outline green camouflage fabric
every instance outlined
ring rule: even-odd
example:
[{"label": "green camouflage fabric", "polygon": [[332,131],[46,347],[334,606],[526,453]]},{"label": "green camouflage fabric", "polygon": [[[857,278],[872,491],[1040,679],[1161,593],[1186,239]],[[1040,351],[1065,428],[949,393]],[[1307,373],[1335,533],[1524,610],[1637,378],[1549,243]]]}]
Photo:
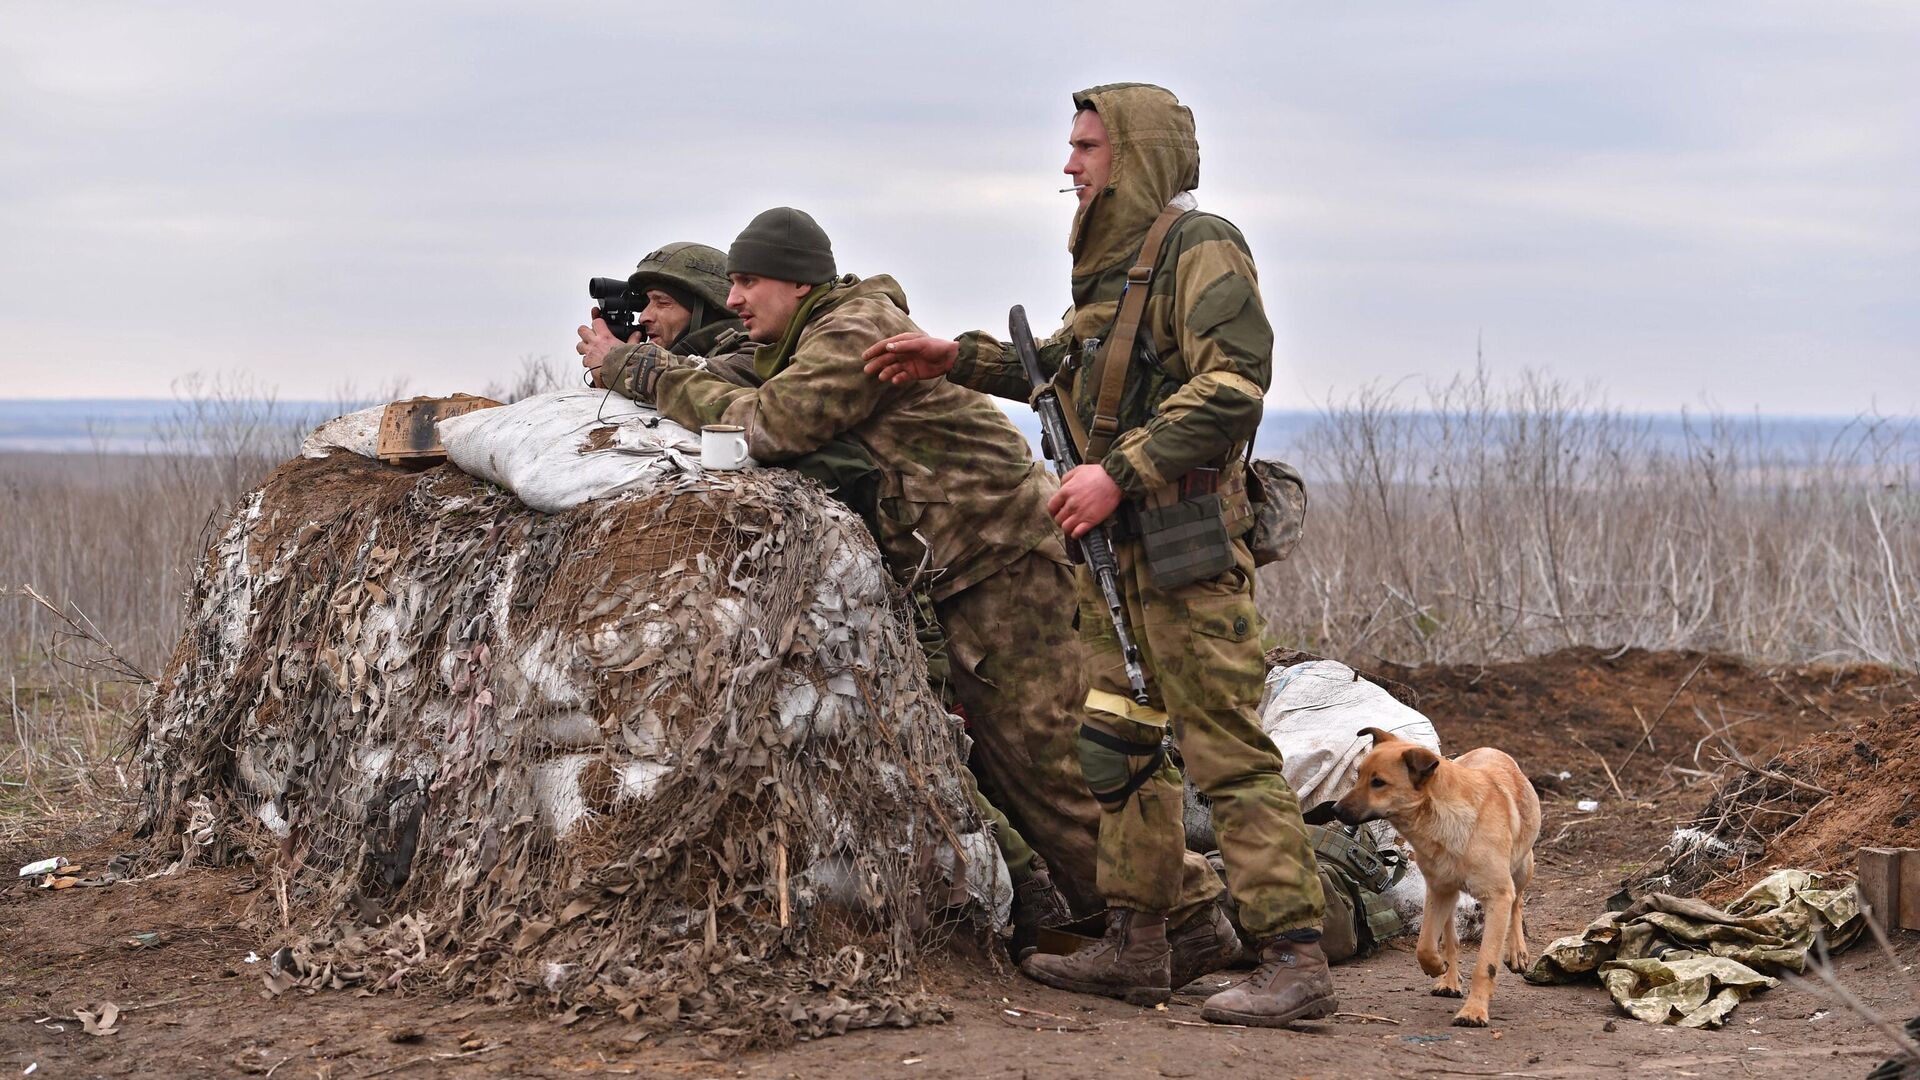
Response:
[{"label": "green camouflage fabric", "polygon": [[[1093,724],[1134,743],[1154,743],[1169,729],[1196,787],[1212,799],[1217,835],[1243,929],[1256,940],[1321,924],[1325,900],[1297,799],[1282,775],[1280,754],[1256,722],[1265,671],[1250,552],[1236,539],[1236,567],[1220,576],[1168,591],[1153,587],[1136,541],[1115,545],[1133,631],[1149,674],[1150,705],[1139,707],[1130,700],[1118,645],[1098,590],[1084,573],[1080,581],[1080,631],[1091,655],[1087,716]],[[1196,467],[1225,465],[1230,480],[1257,429],[1271,373],[1272,331],[1261,304],[1251,252],[1237,228],[1217,216],[1193,212],[1179,220],[1160,255],[1120,408],[1121,433],[1101,463],[1130,499],[1138,500]],[[1097,392],[1084,364],[1111,329],[1127,271],[1161,209],[1197,186],[1199,161],[1191,114],[1167,90],[1143,84],[1115,84],[1075,94],[1075,105],[1099,110],[1114,148],[1109,184],[1077,212],[1070,235],[1074,305],[1039,352],[1046,371],[1065,374],[1070,400],[1084,422],[1090,422]],[[1110,903],[1156,913],[1178,903],[1173,868],[1184,849],[1181,770],[1169,763],[1100,822],[1099,887]],[[1025,401],[1031,389],[1012,350],[990,333],[964,334],[950,381]],[[1229,524],[1238,536],[1251,520]],[[1118,788],[1090,776],[1101,791]]]},{"label": "green camouflage fabric", "polygon": [[[1117,899],[1105,886],[1100,851],[1110,814],[1102,814],[1082,775],[1074,741],[1087,691],[1085,656],[1074,627],[1075,575],[1054,546],[1035,551],[969,588],[934,605],[947,639],[946,665],[952,694],[964,708],[975,744],[972,761],[986,794],[1051,866],[1054,879],[1077,912],[1090,913]],[[1182,838],[1151,885],[1176,926],[1219,896],[1222,884],[1203,856],[1186,851]],[[1173,822],[1181,831],[1180,794],[1175,792]]]},{"label": "green camouflage fabric", "polygon": [[[1258,723],[1258,705],[1264,684],[1263,623],[1253,604],[1253,558],[1243,542],[1234,541],[1236,567],[1217,577],[1167,591],[1153,586],[1137,543],[1115,547],[1130,627],[1149,675],[1149,704],[1140,707],[1130,699],[1120,648],[1101,593],[1088,574],[1079,575],[1079,628],[1090,653],[1088,715],[1092,723],[1134,743],[1152,744],[1171,726],[1172,739],[1196,788],[1210,799],[1217,841],[1242,929],[1258,942],[1291,930],[1320,927],[1326,904],[1309,835],[1295,795],[1283,776],[1281,755]],[[1166,912],[1179,900],[1167,886],[1168,868],[1185,851],[1182,769],[1169,762],[1100,822],[1099,888],[1111,905]],[[1145,757],[1127,759],[1130,772],[1150,763]]]},{"label": "green camouflage fabric", "polygon": [[684,333],[668,351],[681,356],[708,356],[717,351],[724,351],[726,342],[736,335],[744,336],[744,324],[739,318],[731,316]]},{"label": "green camouflage fabric", "polygon": [[[1129,497],[1138,499],[1200,465],[1239,472],[1241,453],[1256,433],[1271,375],[1272,329],[1264,312],[1251,251],[1237,227],[1217,216],[1194,210],[1175,225],[1155,265],[1153,281],[1120,407],[1121,435],[1100,462]],[[1064,326],[1039,346],[1042,368],[1051,375],[1068,365],[1068,396],[1084,426],[1091,423],[1098,387],[1086,375],[1099,343],[1110,333],[1126,277],[1152,222],[1165,205],[1197,185],[1199,164],[1191,114],[1166,90],[1139,84],[1123,84],[1084,91],[1074,101],[1099,109],[1113,145],[1110,184],[1077,212],[1071,236],[1073,305],[1064,316]],[[1025,400],[1031,388],[1012,350],[988,332],[962,334],[959,355],[949,380],[1001,396]],[[1229,531],[1242,532],[1248,523],[1233,522]]]},{"label": "green camouflage fabric", "polygon": [[1556,939],[1544,949],[1524,976],[1530,984],[1570,983],[1595,975],[1623,1010],[1645,1022],[1692,1027],[1719,1027],[1738,1003],[1756,991],[1777,985],[1777,972],[1804,973],[1817,934],[1836,953],[1854,942],[1866,928],[1857,888],[1839,877],[1791,869],[1773,872],[1721,910],[1699,899],[1655,893],[1644,896],[1622,911],[1606,913],[1578,935]]},{"label": "green camouflage fabric", "polygon": [[[1016,881],[1024,880],[1035,849],[1047,860],[1056,883],[1077,911],[1089,914],[1104,905],[1094,879],[1101,814],[1080,772],[1073,741],[1086,691],[1084,655],[1073,624],[1077,603],[1073,574],[1055,544],[1044,544],[972,586],[935,605],[924,591],[916,592],[916,634],[927,657],[929,679],[945,701],[968,715],[974,744],[971,760],[977,788]],[[842,438],[784,464],[818,480],[877,530],[875,503],[862,497],[864,469],[877,468],[858,445]],[[1199,856],[1188,855],[1171,906],[1176,923],[1220,893],[1219,879]],[[707,358],[707,369],[742,386],[759,385],[750,351]]]},{"label": "green camouflage fabric", "polygon": [[[864,447],[881,469],[877,540],[894,576],[905,584],[925,583],[936,600],[952,596],[1045,543],[1059,550],[1061,542],[1044,509],[1054,485],[1010,420],[985,397],[950,382],[884,383],[864,373],[861,355],[866,346],[893,334],[915,330],[901,288],[886,275],[862,279],[849,275],[815,288],[781,342],[758,347],[754,366],[766,379],[760,386],[739,386],[693,362],[666,367],[658,374],[654,402],[664,415],[692,429],[719,422],[744,426],[750,453],[764,463],[781,464],[818,450],[839,437]],[[602,384],[633,397],[628,368],[631,350],[610,352]]]}]

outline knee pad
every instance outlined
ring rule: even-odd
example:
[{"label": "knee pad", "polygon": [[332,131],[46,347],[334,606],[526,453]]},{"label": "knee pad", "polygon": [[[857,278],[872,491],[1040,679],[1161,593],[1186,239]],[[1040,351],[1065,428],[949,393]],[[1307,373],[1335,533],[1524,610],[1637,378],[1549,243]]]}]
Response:
[{"label": "knee pad", "polygon": [[[1076,746],[1084,778],[1093,796],[1108,810],[1115,810],[1167,762],[1164,740],[1151,743],[1129,741],[1083,723],[1079,730]],[[1147,757],[1147,763],[1137,771],[1130,767],[1129,758]]]}]

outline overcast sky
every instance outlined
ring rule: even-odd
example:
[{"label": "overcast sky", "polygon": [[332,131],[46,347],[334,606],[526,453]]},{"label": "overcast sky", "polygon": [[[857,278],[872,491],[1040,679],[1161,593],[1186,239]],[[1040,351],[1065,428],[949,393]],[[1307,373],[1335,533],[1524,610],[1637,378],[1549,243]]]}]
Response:
[{"label": "overcast sky", "polygon": [[1099,82],[1142,79],[1172,87],[1196,112],[1202,149],[1201,204],[1238,222],[1252,244],[1278,337],[1271,407],[1309,407],[1373,381],[1414,386],[1472,368],[1478,343],[1498,376],[1533,368],[1600,389],[1615,404],[1654,411],[1706,405],[1779,414],[1920,413],[1920,4],[1909,2],[1302,3],[640,4],[135,4],[0,0],[0,396],[163,396],[184,373],[246,373],[285,397],[314,398],[406,377],[413,392],[472,390],[509,375],[525,355],[570,359],[588,276],[626,273],[653,246],[690,238],[723,247],[754,212],[784,203],[810,210],[833,236],[842,271],[897,276],[922,327],[939,334],[1004,325],[1010,303],[1051,315],[1067,304],[1069,195],[1059,194],[1072,90]]}]

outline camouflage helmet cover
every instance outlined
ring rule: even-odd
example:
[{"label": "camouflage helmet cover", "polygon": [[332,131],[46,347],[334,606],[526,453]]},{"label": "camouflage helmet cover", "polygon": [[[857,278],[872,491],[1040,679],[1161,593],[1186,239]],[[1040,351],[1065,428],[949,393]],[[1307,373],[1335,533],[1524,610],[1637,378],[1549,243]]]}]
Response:
[{"label": "camouflage helmet cover", "polygon": [[730,283],[726,275],[724,253],[710,246],[688,242],[678,242],[665,245],[645,256],[629,279],[630,289],[643,290],[667,286],[669,290],[688,293],[706,303],[710,311],[725,312]]}]

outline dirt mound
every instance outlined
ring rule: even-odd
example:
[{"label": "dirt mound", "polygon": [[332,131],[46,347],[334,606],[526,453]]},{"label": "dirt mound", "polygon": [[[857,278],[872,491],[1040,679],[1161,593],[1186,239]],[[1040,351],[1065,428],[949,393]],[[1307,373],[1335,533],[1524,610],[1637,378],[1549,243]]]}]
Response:
[{"label": "dirt mound", "polygon": [[1722,733],[1747,755],[1764,759],[1814,734],[1880,716],[1890,707],[1915,699],[1915,676],[1872,664],[1758,667],[1724,655],[1688,652],[1611,651],[1577,646],[1532,659],[1502,664],[1425,667],[1379,666],[1379,673],[1413,689],[1412,704],[1433,720],[1450,754],[1489,744],[1511,753],[1544,794],[1612,796],[1615,780],[1629,796],[1642,797],[1689,777],[1698,778],[1719,767],[1711,753]]},{"label": "dirt mound", "polygon": [[1699,888],[1712,898],[1735,894],[1772,868],[1791,867],[1818,871],[1851,869],[1862,846],[1920,847],[1920,704],[1911,704],[1854,727],[1821,733],[1757,766],[1748,761],[1716,792],[1702,813],[1675,836],[1676,853],[1666,870],[1676,887]]}]

